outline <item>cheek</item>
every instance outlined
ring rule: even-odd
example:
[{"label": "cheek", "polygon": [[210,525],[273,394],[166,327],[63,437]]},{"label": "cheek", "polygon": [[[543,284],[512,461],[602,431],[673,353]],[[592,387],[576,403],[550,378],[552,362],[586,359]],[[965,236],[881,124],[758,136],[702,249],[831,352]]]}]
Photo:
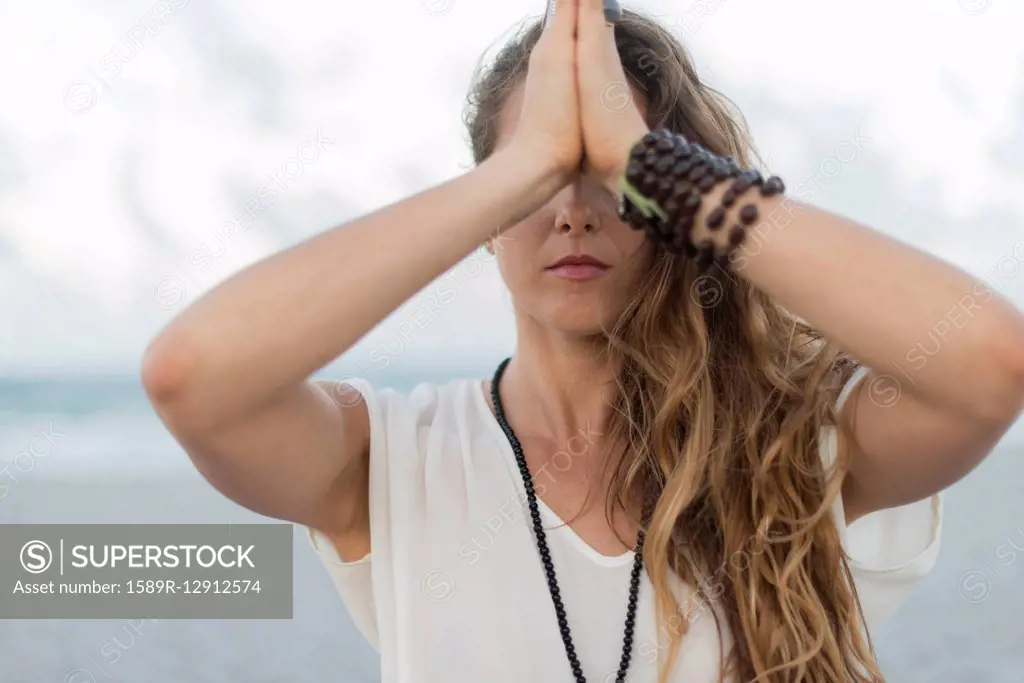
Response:
[{"label": "cheek", "polygon": [[616,242],[620,249],[622,254],[627,258],[634,257],[639,257],[651,252],[653,247],[642,231],[635,230],[627,226],[623,226],[622,230]]},{"label": "cheek", "polygon": [[623,231],[613,236],[622,258],[614,281],[609,282],[605,292],[607,299],[607,315],[609,321],[617,315],[634,299],[651,269],[656,248],[646,237],[643,232],[633,230],[628,226],[624,226]]},{"label": "cheek", "polygon": [[642,231],[635,230],[624,224],[617,224],[609,233],[619,252],[622,256],[622,260],[631,276],[637,272],[649,266],[655,248]]},{"label": "cheek", "polygon": [[534,260],[541,246],[536,235],[536,230],[531,230],[529,225],[524,222],[510,228],[493,241],[493,245],[499,269],[504,280],[513,294],[531,279],[535,267]]}]

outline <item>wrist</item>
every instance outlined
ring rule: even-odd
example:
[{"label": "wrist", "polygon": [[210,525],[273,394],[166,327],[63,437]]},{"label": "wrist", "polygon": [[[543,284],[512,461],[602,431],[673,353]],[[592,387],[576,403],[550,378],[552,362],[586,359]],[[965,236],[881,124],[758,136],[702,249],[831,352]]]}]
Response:
[{"label": "wrist", "polygon": [[[774,217],[779,207],[787,199],[781,194],[766,195],[760,191],[760,185],[753,185],[739,193],[733,193],[733,199],[727,203],[723,201],[732,183],[720,183],[704,196],[700,207],[696,213],[690,238],[694,244],[708,239],[720,248],[728,245],[732,228],[737,225],[747,230],[757,231],[762,222],[770,216]],[[709,217],[715,210],[721,210],[723,215],[718,228],[713,230],[709,228]],[[743,209],[748,206],[754,206],[753,220],[749,222],[742,218]]]},{"label": "wrist", "polygon": [[620,218],[636,229],[645,231],[650,239],[670,251],[693,259],[702,271],[715,264],[727,269],[733,252],[742,245],[748,229],[754,228],[766,211],[775,211],[786,186],[776,175],[766,179],[757,170],[741,168],[732,157],[716,155],[698,144],[689,142],[681,135],[662,129],[647,136],[635,149],[624,176],[628,200],[620,202]]},{"label": "wrist", "polygon": [[552,193],[568,184],[579,168],[579,156],[574,161],[562,160],[551,154],[549,149],[536,143],[524,141],[520,142],[515,140],[493,152],[492,158],[500,161],[501,165],[540,188],[554,188]]},{"label": "wrist", "polygon": [[[730,186],[730,182],[721,182],[701,197],[701,203],[694,215],[693,226],[689,239],[694,243],[698,243],[706,239],[710,239],[720,245],[727,238],[728,228],[736,222],[736,218],[732,213],[736,209],[735,204],[731,207],[727,208],[722,205],[722,198]],[[708,228],[707,220],[712,211],[719,207],[723,207],[725,215],[722,224],[725,230],[718,229],[713,232]]]},{"label": "wrist", "polygon": [[535,211],[549,200],[569,182],[570,174],[542,154],[514,145],[510,145],[496,151],[478,166],[480,170],[494,175],[498,183],[509,188],[513,203],[510,211],[509,226],[520,221]]},{"label": "wrist", "polygon": [[621,182],[629,162],[629,157],[633,147],[651,130],[642,119],[639,119],[624,127],[618,140],[617,151],[612,157],[613,161],[610,167],[602,174],[601,181],[602,186],[618,199],[622,195]]}]

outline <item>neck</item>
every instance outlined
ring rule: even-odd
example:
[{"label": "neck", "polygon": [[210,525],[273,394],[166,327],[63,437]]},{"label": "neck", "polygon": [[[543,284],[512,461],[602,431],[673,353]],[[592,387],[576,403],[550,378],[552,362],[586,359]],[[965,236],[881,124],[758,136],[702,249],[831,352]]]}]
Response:
[{"label": "neck", "polygon": [[516,417],[517,428],[527,434],[547,438],[558,444],[565,444],[575,437],[585,437],[590,442],[605,432],[605,425],[609,412],[609,402],[615,390],[615,370],[598,358],[602,340],[537,329],[520,325],[516,352],[505,371],[501,384],[502,401]]}]

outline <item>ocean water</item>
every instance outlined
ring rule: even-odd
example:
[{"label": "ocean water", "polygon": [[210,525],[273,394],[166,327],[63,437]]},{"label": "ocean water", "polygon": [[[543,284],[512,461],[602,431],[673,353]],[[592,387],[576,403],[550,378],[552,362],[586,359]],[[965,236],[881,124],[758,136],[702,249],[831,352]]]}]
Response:
[{"label": "ocean water", "polygon": [[[188,459],[154,416],[134,378],[112,379],[24,381],[0,380],[0,523],[238,523],[267,521],[223,498],[193,471]],[[295,529],[294,619],[273,621],[155,620],[4,620],[0,613],[0,683],[157,683],[246,681],[250,683],[365,682],[380,680],[376,655],[349,621],[340,600],[300,529]],[[948,491],[941,553],[936,567],[894,617],[873,634],[883,670],[892,682],[1020,683],[1024,678],[1024,440],[1020,423],[977,471]],[[407,389],[415,380],[408,378],[392,385]]]}]

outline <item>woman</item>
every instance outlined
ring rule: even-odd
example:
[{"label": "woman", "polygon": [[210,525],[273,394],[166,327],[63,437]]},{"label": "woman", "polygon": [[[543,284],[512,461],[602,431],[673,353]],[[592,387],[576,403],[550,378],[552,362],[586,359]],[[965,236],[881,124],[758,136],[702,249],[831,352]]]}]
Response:
[{"label": "woman", "polygon": [[[1019,312],[981,283],[950,266],[855,223],[765,190],[743,195],[758,217],[742,245],[714,267],[661,247],[620,218],[619,206],[632,149],[653,129],[667,128],[746,167],[750,144],[718,94],[701,85],[681,46],[655,22],[627,11],[614,28],[604,21],[601,0],[559,0],[553,20],[513,39],[473,89],[469,125],[477,166],[463,176],[300,244],[236,274],[183,313],[149,347],[143,365],[143,381],[158,412],[206,478],[226,496],[260,513],[306,525],[356,624],[381,653],[384,681],[881,681],[865,626],[874,625],[935,562],[941,516],[938,493],[974,469],[1014,421],[1024,400],[1024,323]],[[356,379],[334,385],[309,379],[410,297],[483,243],[495,254],[516,309],[517,348],[490,381],[456,379],[442,385],[421,384],[406,396]],[[725,183],[708,190],[693,225],[708,223]],[[950,316],[967,321],[942,337],[939,353],[929,340]]]}]

